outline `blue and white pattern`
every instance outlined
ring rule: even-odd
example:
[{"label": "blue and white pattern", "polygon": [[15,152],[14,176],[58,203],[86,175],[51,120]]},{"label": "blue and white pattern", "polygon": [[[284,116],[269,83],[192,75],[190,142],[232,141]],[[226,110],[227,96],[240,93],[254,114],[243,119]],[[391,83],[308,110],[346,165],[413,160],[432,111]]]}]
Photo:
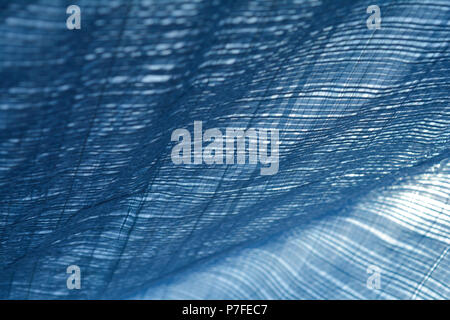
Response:
[{"label": "blue and white pattern", "polygon": [[[305,0],[72,0],[2,0],[0,4],[0,299],[450,299],[450,51],[450,2],[446,0],[367,1]],[[202,121],[204,128],[276,128],[279,132],[279,171],[273,175],[260,175],[260,164],[173,164],[171,132],[182,127],[192,132],[194,121]],[[69,289],[66,270],[71,265],[80,266],[81,289]],[[70,4],[80,7],[80,29],[65,27]],[[380,28],[368,28],[368,6],[379,5],[381,16]]]}]

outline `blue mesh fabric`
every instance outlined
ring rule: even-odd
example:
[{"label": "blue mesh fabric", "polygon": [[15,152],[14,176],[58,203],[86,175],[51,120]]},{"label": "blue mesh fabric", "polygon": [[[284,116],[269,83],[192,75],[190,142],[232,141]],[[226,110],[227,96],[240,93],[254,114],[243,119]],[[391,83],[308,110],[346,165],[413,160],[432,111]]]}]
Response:
[{"label": "blue mesh fabric", "polygon": [[[448,0],[398,1],[241,0],[229,1],[203,0],[190,1],[110,0],[63,1],[59,0],[2,0],[0,10],[0,299],[114,298],[175,299],[450,299],[450,164],[449,160],[450,114],[449,99],[450,85],[450,4]],[[205,128],[278,128],[280,137],[279,173],[262,176],[257,165],[175,165],[171,159],[171,133],[180,127],[192,130],[194,121],[202,121]],[[73,3],[81,8],[81,30],[66,30],[66,8]],[[381,30],[368,30],[366,8],[374,3],[381,7]],[[68,290],[66,267],[74,264],[81,268],[81,290]],[[367,288],[368,266],[376,266],[381,270],[379,290]]]}]

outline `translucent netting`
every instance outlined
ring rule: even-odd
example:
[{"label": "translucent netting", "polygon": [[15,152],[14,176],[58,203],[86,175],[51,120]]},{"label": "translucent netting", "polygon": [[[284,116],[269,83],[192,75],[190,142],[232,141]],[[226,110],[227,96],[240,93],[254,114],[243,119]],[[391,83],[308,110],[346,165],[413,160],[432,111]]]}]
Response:
[{"label": "translucent netting", "polygon": [[[66,30],[66,8],[73,2],[52,0],[30,1],[0,1],[0,298],[258,298],[337,298],[450,298],[450,203],[449,139],[450,135],[449,78],[450,3],[446,0],[380,1],[382,22],[380,30],[368,30],[366,8],[374,1],[214,1],[76,0],[81,9],[81,30]],[[175,165],[171,159],[171,133],[180,127],[193,131],[193,122],[202,120],[204,128],[278,128],[280,136],[279,172],[268,177],[260,174],[259,165]],[[66,267],[78,264],[82,274],[81,290],[66,289]],[[370,264],[381,268],[381,289],[371,291],[366,284]]]}]

